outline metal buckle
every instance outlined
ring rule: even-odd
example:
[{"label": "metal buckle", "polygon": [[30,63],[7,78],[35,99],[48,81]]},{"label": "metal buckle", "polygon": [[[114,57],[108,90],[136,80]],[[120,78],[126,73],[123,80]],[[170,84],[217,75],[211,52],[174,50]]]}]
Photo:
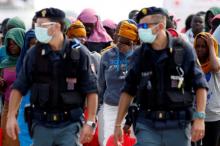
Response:
[{"label": "metal buckle", "polygon": [[58,117],[55,113],[53,116],[53,121],[57,121],[58,119]]},{"label": "metal buckle", "polygon": [[159,120],[164,120],[166,117],[166,112],[162,111],[158,111],[157,113],[156,111],[156,118]]}]

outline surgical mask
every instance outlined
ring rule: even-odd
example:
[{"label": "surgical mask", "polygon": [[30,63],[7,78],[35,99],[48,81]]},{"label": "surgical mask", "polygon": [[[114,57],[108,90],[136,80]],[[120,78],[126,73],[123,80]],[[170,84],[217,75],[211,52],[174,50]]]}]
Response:
[{"label": "surgical mask", "polygon": [[157,35],[152,33],[152,29],[151,28],[143,29],[145,28],[141,28],[139,29],[138,30],[138,34],[141,41],[145,43],[153,43],[155,40]]},{"label": "surgical mask", "polygon": [[53,36],[48,35],[48,28],[39,27],[35,27],[35,34],[38,41],[42,43],[49,43],[51,41],[52,37]]}]

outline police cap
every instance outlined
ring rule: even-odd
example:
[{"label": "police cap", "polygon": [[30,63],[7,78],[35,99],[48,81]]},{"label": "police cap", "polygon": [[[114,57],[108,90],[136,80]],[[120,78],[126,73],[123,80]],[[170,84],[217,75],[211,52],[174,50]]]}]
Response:
[{"label": "police cap", "polygon": [[39,11],[38,10],[35,14],[37,19],[38,18],[42,18],[57,19],[64,19],[65,17],[65,13],[61,10],[56,8],[52,8],[52,7],[50,8],[45,8]]},{"label": "police cap", "polygon": [[141,19],[146,16],[151,15],[160,14],[164,16],[168,17],[167,11],[166,10],[162,8],[153,7],[149,7],[147,8],[142,8],[139,12],[136,17],[137,22],[139,23],[140,19]]}]

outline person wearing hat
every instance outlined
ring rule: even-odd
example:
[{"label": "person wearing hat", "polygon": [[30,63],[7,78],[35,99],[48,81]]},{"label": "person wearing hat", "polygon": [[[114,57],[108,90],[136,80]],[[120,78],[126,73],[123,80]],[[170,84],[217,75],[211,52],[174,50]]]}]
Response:
[{"label": "person wearing hat", "polygon": [[[207,82],[197,59],[195,52],[191,46],[180,38],[173,38],[166,30],[166,23],[167,15],[161,8],[154,7],[144,8],[137,14],[138,30],[139,37],[143,44],[139,48],[135,50],[132,56],[133,62],[129,70],[125,79],[125,83],[121,91],[121,94],[119,102],[118,113],[115,123],[115,128],[114,132],[115,142],[117,146],[121,145],[123,140],[122,133],[122,121],[134,96],[139,107],[139,110],[136,119],[135,129],[134,129],[137,140],[136,146],[157,146],[161,145],[176,146],[190,146],[190,141],[196,141],[200,139],[204,136],[204,126],[205,110],[207,91],[208,87]],[[194,97],[193,91],[195,92],[196,100],[195,112],[192,112]],[[191,130],[191,121],[193,122]]]},{"label": "person wearing hat", "polygon": [[[122,21],[119,28],[117,42],[116,46],[111,49],[106,51],[101,57],[100,66],[98,74],[98,83],[99,95],[100,101],[103,101],[103,123],[104,127],[100,126],[99,127],[99,131],[101,130],[103,131],[99,134],[103,133],[104,139],[98,141],[102,141],[101,145],[105,146],[109,137],[113,134],[114,124],[116,118],[116,114],[118,107],[118,103],[119,99],[120,91],[121,88],[124,83],[124,80],[130,64],[131,54],[133,53],[137,40],[138,40],[137,27],[135,24],[128,20],[124,21]],[[101,135],[98,137],[101,138]]]},{"label": "person wearing hat", "polygon": [[[64,22],[65,14],[62,10],[55,8],[46,8],[36,12],[35,33],[38,43],[28,51],[23,62],[23,65],[15,82],[14,82],[10,96],[7,126],[7,134],[14,139],[17,139],[16,135],[19,133],[19,128],[16,119],[17,111],[22,97],[30,90],[31,94],[30,101],[30,106],[25,109],[25,119],[27,120],[29,127],[29,131],[33,139],[33,146],[51,146],[55,145],[60,146],[69,146],[71,145],[78,146],[84,143],[91,141],[95,125],[95,118],[97,107],[97,95],[96,78],[90,66],[90,56],[88,51],[79,43],[73,40],[67,40],[64,34]],[[85,98],[87,98],[88,112],[88,119],[86,123],[82,122],[83,109]]]}]

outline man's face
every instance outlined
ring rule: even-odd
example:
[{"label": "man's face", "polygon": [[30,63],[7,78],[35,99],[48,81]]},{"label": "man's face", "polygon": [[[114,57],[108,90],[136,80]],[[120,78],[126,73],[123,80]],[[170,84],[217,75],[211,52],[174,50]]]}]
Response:
[{"label": "man's face", "polygon": [[35,27],[41,27],[49,29],[48,30],[48,35],[52,35],[53,34],[55,30],[54,27],[57,23],[55,22],[51,22],[49,19],[45,18],[38,18],[35,24]]},{"label": "man's face", "polygon": [[192,20],[191,26],[192,24],[192,30],[194,34],[195,35],[203,31],[204,29],[204,20],[202,16],[194,16]]},{"label": "man's face", "polygon": [[95,29],[95,24],[93,23],[83,23],[86,29],[87,38],[88,37],[92,34],[94,29]]},{"label": "man's face", "polygon": [[150,15],[148,16],[146,16],[141,19],[140,20],[138,27],[138,28],[142,28],[146,29],[151,28],[154,35],[155,33],[156,35],[156,30],[154,26],[155,26],[160,22],[154,18]]}]

